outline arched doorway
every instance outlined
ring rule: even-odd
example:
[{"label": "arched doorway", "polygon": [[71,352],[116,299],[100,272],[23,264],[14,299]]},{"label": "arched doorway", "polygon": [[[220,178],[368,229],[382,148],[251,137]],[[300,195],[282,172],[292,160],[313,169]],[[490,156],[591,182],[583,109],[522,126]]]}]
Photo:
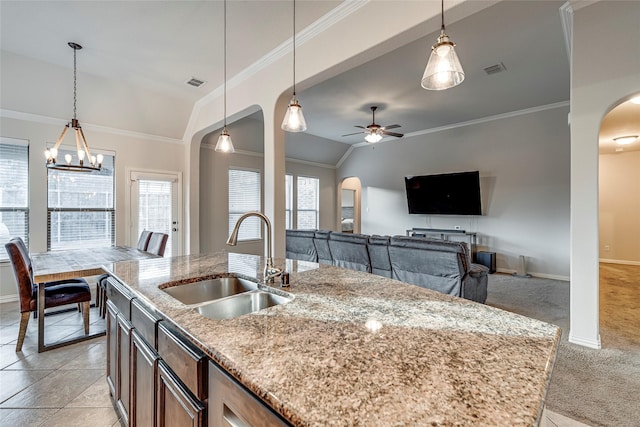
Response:
[{"label": "arched doorway", "polygon": [[640,286],[640,216],[640,119],[640,93],[631,98],[626,98],[606,114],[602,121],[599,136],[599,255],[600,265],[599,308],[601,336],[603,347],[629,348],[640,344],[640,316],[637,309],[640,305],[640,294],[636,291]]}]

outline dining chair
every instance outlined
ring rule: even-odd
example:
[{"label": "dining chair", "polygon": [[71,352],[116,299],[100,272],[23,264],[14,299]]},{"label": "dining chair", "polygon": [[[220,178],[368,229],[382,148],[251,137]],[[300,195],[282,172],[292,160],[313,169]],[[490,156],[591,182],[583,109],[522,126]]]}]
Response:
[{"label": "dining chair", "polygon": [[147,249],[147,252],[163,257],[168,239],[168,234],[164,233],[156,232],[152,232]]},{"label": "dining chair", "polygon": [[[106,314],[106,282],[109,276],[108,274],[103,274],[97,277],[96,284],[96,296],[95,305],[98,309],[100,316],[104,318]],[[152,232],[147,230],[143,230],[140,235],[136,246],[137,250],[146,251],[152,234]]]},{"label": "dining chair", "polygon": [[18,339],[16,346],[16,352],[21,351],[29,321],[30,313],[37,311],[38,286],[44,286],[45,296],[43,309],[71,304],[82,304],[82,308],[85,334],[89,334],[89,318],[91,295],[88,283],[83,279],[73,279],[48,282],[37,285],[33,282],[33,267],[24,242],[19,238],[12,238],[5,246],[13,269],[17,284],[19,297],[21,316]]}]

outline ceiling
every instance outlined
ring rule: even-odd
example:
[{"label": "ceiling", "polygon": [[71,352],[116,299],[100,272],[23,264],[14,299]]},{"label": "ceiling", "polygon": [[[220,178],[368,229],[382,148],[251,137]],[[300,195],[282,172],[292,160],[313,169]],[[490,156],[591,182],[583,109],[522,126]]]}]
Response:
[{"label": "ceiling", "polygon": [[[419,84],[430,47],[438,36],[438,28],[424,37],[298,93],[308,124],[307,135],[287,134],[287,156],[335,165],[350,145],[363,142],[363,135],[341,136],[358,130],[355,125],[365,126],[371,123],[370,105],[377,105],[376,122],[381,125],[400,124],[394,131],[409,134],[506,113],[569,101],[569,65],[559,10],[564,1],[503,1],[468,17],[447,25],[447,33],[454,42],[467,77],[460,86],[444,91],[425,91]],[[67,74],[72,65],[72,52],[65,42],[76,41],[85,47],[78,55],[78,72],[94,78],[96,88],[115,81],[128,87],[122,91],[104,89],[101,99],[114,98],[101,108],[80,104],[85,122],[181,140],[193,103],[223,84],[222,1],[12,1],[2,0],[0,4],[1,50],[26,64],[56,67]],[[233,76],[257,61],[291,37],[291,0],[235,1],[228,1],[228,78]],[[342,1],[297,1],[296,25],[299,32],[339,5]],[[624,128],[624,133],[640,134],[640,124],[628,118],[638,116],[619,108],[603,124],[603,143]],[[3,87],[3,107],[53,117],[66,118],[69,114],[69,104],[47,110],[42,99],[7,107],[4,100],[11,94],[11,87]],[[131,118],[138,107],[134,99],[152,96],[155,108],[173,111],[173,126],[166,120]],[[485,73],[483,68],[503,63],[507,71],[491,75]],[[184,83],[193,76],[209,82],[198,89]],[[310,134],[322,139],[327,150],[318,150]],[[37,82],[42,76],[28,75],[29,82]],[[87,89],[79,83],[79,93]],[[19,78],[19,68],[13,72]],[[254,151],[260,147],[245,147]]]}]

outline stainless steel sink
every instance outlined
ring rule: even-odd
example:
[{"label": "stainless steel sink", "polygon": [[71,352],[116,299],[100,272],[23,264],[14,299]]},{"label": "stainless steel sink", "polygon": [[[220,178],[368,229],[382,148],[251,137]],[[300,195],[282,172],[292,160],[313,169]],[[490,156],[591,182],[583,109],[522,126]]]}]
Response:
[{"label": "stainless steel sink", "polygon": [[260,310],[289,302],[293,298],[290,298],[269,292],[258,290],[240,294],[199,306],[197,309],[199,313],[208,318],[219,320],[232,318],[255,312]]},{"label": "stainless steel sink", "polygon": [[258,284],[244,279],[233,277],[218,278],[199,281],[187,284],[169,287],[162,290],[186,305],[196,304],[219,299],[258,289]]}]

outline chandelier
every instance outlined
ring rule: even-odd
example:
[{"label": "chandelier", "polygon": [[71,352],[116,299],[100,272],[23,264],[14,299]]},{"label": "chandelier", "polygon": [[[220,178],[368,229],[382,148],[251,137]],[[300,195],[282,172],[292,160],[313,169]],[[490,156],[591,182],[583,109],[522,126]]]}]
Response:
[{"label": "chandelier", "polygon": [[[77,50],[83,49],[82,46],[71,41],[67,44],[72,48],[74,53],[73,110],[73,117],[71,121],[66,124],[61,134],[53,148],[45,149],[46,167],[50,169],[81,172],[89,172],[101,170],[103,158],[102,153],[95,156],[91,155],[85,136],[76,115],[77,107],[77,78],[76,55]],[[74,157],[70,154],[65,154],[64,163],[58,161],[58,151],[62,142],[70,128],[74,128],[77,152],[78,163],[72,163]]]}]

